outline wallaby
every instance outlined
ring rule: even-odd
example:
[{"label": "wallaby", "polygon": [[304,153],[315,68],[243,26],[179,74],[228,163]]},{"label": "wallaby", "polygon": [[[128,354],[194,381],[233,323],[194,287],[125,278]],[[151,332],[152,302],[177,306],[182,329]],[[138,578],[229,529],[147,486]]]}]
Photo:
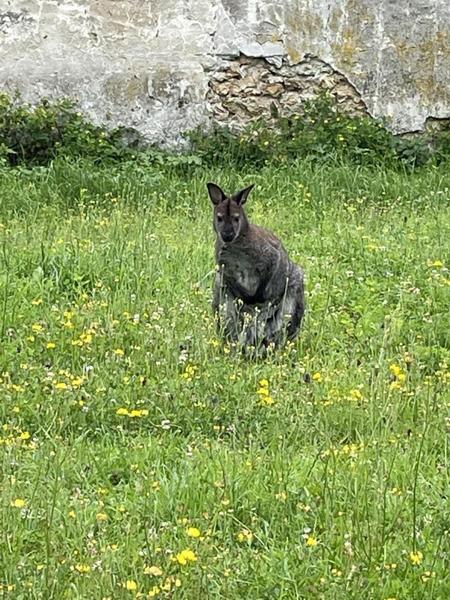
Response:
[{"label": "wallaby", "polygon": [[277,346],[285,341],[294,339],[299,331],[305,310],[304,289],[304,275],[302,269],[291,261],[280,240],[270,231],[250,223],[244,210],[244,205],[254,185],[248,187],[231,196],[227,196],[219,186],[213,183],[207,183],[208,191],[214,207],[214,229],[216,233],[215,257],[218,269],[216,274],[213,299],[213,309],[217,317],[219,326],[230,341],[242,344],[243,348]]}]

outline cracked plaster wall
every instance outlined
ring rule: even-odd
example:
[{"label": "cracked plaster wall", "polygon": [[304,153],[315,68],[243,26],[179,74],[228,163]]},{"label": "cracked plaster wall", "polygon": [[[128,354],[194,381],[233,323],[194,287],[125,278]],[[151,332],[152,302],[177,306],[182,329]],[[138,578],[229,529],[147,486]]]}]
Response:
[{"label": "cracked plaster wall", "polygon": [[446,0],[49,0],[0,0],[0,91],[20,92],[24,100],[34,102],[42,97],[71,97],[79,100],[82,110],[96,121],[135,128],[152,141],[168,141],[176,139],[182,131],[211,120],[234,123],[246,122],[274,102],[281,110],[297,110],[304,100],[320,89],[330,89],[350,111],[366,111],[377,117],[387,117],[396,132],[421,130],[429,118],[450,118],[450,2]]}]

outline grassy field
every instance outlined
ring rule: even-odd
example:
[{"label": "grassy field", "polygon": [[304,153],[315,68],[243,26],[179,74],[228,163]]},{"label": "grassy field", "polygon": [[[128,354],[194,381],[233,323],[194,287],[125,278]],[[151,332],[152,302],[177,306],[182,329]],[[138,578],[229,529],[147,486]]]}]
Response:
[{"label": "grassy field", "polygon": [[[42,598],[113,599],[144,597],[196,599],[448,599],[450,594],[448,429],[450,170],[433,168],[410,174],[345,166],[314,167],[303,163],[240,173],[199,171],[189,179],[173,173],[129,167],[116,170],[60,162],[47,169],[3,170],[0,179],[0,279],[1,509],[0,594],[16,599]],[[254,182],[258,184],[247,205],[251,220],[274,230],[307,274],[308,315],[297,343],[264,360],[249,362],[217,339],[210,306],[214,262],[211,208],[204,184],[211,179],[230,191]]]}]

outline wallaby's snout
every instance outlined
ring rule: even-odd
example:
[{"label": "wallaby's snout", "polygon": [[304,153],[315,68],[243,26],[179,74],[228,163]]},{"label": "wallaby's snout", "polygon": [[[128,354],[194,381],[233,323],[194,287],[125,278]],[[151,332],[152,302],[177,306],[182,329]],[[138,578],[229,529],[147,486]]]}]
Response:
[{"label": "wallaby's snout", "polygon": [[233,231],[221,231],[220,234],[222,238],[222,240],[226,243],[231,243],[234,239],[236,237],[236,233]]},{"label": "wallaby's snout", "polygon": [[239,234],[241,229],[243,216],[241,207],[231,200],[225,200],[216,207],[214,217],[215,222],[214,227],[216,232],[222,239],[224,243],[231,243]]}]

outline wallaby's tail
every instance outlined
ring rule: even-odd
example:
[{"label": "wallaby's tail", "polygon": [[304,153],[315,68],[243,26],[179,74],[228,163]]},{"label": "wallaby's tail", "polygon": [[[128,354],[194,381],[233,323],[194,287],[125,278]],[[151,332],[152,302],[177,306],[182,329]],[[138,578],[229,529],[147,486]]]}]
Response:
[{"label": "wallaby's tail", "polygon": [[290,294],[293,300],[292,305],[291,316],[287,330],[287,336],[288,340],[293,340],[297,335],[300,329],[304,317],[305,311],[304,275],[302,270],[297,265],[293,265],[291,272]]}]

